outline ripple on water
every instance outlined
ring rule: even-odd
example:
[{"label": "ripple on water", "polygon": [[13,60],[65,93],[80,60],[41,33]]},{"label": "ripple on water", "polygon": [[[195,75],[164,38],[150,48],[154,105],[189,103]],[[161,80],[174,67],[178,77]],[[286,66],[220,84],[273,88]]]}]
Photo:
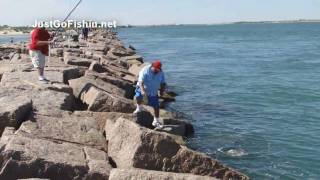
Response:
[{"label": "ripple on water", "polygon": [[224,154],[230,157],[241,157],[249,155],[250,154],[243,149],[241,148],[234,148],[230,147],[226,148],[227,147],[221,147],[223,148],[219,148],[218,151],[219,152]]}]

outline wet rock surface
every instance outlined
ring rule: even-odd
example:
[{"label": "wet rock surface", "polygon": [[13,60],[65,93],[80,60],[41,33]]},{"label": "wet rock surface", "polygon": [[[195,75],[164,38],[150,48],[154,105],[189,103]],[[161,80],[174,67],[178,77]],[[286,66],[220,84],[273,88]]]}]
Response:
[{"label": "wet rock surface", "polygon": [[[45,75],[50,82],[44,83],[38,81],[37,70],[32,67],[26,44],[20,44],[4,45],[0,47],[0,166],[0,179],[49,179],[53,180],[84,179],[88,180],[123,179],[176,179],[180,180],[207,179],[249,179],[243,174],[226,166],[204,154],[187,148],[185,139],[194,132],[192,124],[173,113],[162,109],[160,112],[161,120],[165,127],[160,129],[152,126],[153,116],[151,107],[145,106],[146,111],[133,115],[135,104],[133,100],[135,85],[139,71],[146,65],[142,57],[136,54],[136,50],[133,46],[125,47],[112,31],[92,31],[88,41],[68,42],[59,35],[59,40],[51,50],[51,55],[46,62]],[[175,100],[176,93],[168,92],[160,99],[164,104]]]}]

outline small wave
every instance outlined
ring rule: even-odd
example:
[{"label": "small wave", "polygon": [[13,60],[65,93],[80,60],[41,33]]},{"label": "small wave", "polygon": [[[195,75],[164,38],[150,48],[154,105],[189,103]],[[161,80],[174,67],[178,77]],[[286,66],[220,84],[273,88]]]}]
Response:
[{"label": "small wave", "polygon": [[219,148],[218,151],[228,156],[233,157],[239,157],[246,156],[249,154],[246,151],[240,148]]}]

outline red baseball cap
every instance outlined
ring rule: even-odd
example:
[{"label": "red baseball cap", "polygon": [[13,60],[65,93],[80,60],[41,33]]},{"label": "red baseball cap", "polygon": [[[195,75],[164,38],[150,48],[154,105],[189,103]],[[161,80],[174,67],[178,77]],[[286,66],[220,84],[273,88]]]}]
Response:
[{"label": "red baseball cap", "polygon": [[160,60],[156,60],[152,63],[152,67],[157,71],[161,71],[162,65]]}]

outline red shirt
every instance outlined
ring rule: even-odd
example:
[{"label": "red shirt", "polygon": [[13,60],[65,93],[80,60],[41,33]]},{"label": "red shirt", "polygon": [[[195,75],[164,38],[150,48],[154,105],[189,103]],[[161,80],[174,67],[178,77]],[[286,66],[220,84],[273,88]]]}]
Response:
[{"label": "red shirt", "polygon": [[29,46],[29,49],[32,50],[37,50],[41,51],[44,55],[48,56],[49,49],[48,45],[37,45],[37,42],[40,41],[48,41],[50,39],[50,35],[47,30],[43,30],[43,29],[37,27],[32,31],[31,38],[31,42]]}]

